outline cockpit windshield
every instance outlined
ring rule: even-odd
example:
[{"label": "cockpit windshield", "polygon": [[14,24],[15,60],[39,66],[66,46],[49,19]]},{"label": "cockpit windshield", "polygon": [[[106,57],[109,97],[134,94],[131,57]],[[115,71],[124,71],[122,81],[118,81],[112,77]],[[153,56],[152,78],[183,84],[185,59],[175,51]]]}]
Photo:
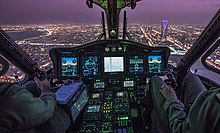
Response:
[{"label": "cockpit windshield", "polygon": [[[102,25],[100,20],[102,8],[108,8],[107,0],[94,0],[100,7],[96,6],[92,9],[89,9],[86,4],[86,0],[69,0],[65,1],[61,0],[44,0],[32,1],[2,0],[0,6],[0,26],[14,41],[36,61],[43,70],[48,70],[53,67],[49,54],[49,50],[56,47],[74,47],[79,45],[83,45],[89,42],[97,40],[102,32]],[[169,61],[173,66],[177,66],[182,57],[189,51],[215,13],[219,7],[219,0],[205,1],[196,0],[194,1],[178,0],[180,1],[172,0],[167,1],[161,0],[155,0],[153,1],[143,0],[137,4],[135,10],[132,10],[128,7],[121,11],[127,10],[128,25],[127,30],[130,35],[132,40],[153,47],[163,46],[168,47],[171,51],[171,55]],[[20,78],[26,76],[11,64],[11,68],[6,75],[1,77],[0,81],[13,82],[17,80],[13,77],[16,75]],[[128,1],[118,0],[119,4],[118,9],[122,8],[130,4]],[[119,23],[119,39],[122,39],[122,34],[123,24]],[[216,60],[220,58],[219,54],[215,57]],[[119,20],[123,20],[122,13]],[[208,60],[216,63],[215,60],[210,59]],[[106,69],[106,71],[113,71],[113,69]],[[109,57],[105,59],[108,61],[111,57]]]}]

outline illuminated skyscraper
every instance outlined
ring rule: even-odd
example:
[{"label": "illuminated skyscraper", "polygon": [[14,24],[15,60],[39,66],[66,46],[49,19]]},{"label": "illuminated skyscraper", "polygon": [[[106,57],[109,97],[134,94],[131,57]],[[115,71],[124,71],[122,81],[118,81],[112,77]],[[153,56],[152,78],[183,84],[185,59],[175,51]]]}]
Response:
[{"label": "illuminated skyscraper", "polygon": [[169,23],[168,25],[168,20],[162,20],[161,29],[161,41],[164,42],[166,41],[166,39]]}]

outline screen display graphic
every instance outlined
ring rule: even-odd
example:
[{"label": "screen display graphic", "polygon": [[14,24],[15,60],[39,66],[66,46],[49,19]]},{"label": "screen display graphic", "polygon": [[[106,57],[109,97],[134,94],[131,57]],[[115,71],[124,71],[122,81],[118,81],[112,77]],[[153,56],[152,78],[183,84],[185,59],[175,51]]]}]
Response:
[{"label": "screen display graphic", "polygon": [[133,87],[134,85],[134,81],[124,81],[124,87]]},{"label": "screen display graphic", "polygon": [[130,56],[129,59],[129,70],[130,74],[143,74],[144,70],[144,57],[142,56]]},{"label": "screen display graphic", "polygon": [[104,57],[104,72],[123,72],[124,70],[124,58],[122,57]]},{"label": "screen display graphic", "polygon": [[98,93],[96,93],[92,95],[92,98],[100,98],[100,94]]},{"label": "screen display graphic", "polygon": [[61,60],[61,73],[63,77],[70,77],[77,76],[78,72],[77,71],[77,57],[62,57]]},{"label": "screen display graphic", "polygon": [[163,70],[162,57],[159,55],[152,55],[148,56],[148,65],[149,73],[152,74],[159,74],[163,72]]},{"label": "screen display graphic", "polygon": [[88,106],[87,112],[90,113],[94,113],[99,112],[101,108],[100,105],[92,105]]},{"label": "screen display graphic", "polygon": [[105,88],[105,83],[103,82],[95,82],[94,84],[94,88],[97,89],[101,88]]},{"label": "screen display graphic", "polygon": [[99,74],[99,66],[98,57],[96,56],[84,56],[83,59],[83,76],[95,76]]}]

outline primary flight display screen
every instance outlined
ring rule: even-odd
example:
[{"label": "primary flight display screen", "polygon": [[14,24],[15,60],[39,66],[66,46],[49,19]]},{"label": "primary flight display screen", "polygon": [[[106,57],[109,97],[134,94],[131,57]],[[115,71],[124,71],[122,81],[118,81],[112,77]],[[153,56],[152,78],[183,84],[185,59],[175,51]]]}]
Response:
[{"label": "primary flight display screen", "polygon": [[104,57],[104,72],[124,72],[124,57]]},{"label": "primary flight display screen", "polygon": [[83,76],[95,76],[99,74],[99,61],[98,56],[84,56],[83,59]]},{"label": "primary flight display screen", "polygon": [[163,71],[162,56],[160,55],[149,55],[148,58],[148,72],[151,74],[159,74],[163,72]]},{"label": "primary flight display screen", "polygon": [[144,70],[144,57],[142,56],[130,56],[129,59],[129,70],[130,74],[143,74]]},{"label": "primary flight display screen", "polygon": [[78,75],[77,66],[77,57],[62,57],[61,60],[61,75],[64,77],[73,77]]}]

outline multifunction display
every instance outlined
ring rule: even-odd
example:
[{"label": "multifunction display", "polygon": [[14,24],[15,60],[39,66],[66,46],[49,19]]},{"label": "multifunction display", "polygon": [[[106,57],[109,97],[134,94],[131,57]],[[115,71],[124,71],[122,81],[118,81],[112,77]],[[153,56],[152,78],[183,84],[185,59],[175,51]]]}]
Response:
[{"label": "multifunction display", "polygon": [[151,74],[158,74],[163,73],[163,70],[162,57],[161,55],[151,55],[149,56],[148,57],[148,72]]},{"label": "multifunction display", "polygon": [[83,76],[95,76],[99,74],[99,61],[98,56],[84,56],[83,59],[83,69],[82,67],[83,71]]},{"label": "multifunction display", "polygon": [[[102,60],[97,56],[84,56],[81,58],[82,66],[78,67],[78,62],[79,57],[73,56],[66,56],[68,57],[62,56],[61,61],[61,74],[62,78],[69,78],[74,77],[79,75],[78,69],[80,70],[81,70],[81,76],[87,77],[98,76],[102,73],[100,70],[103,70],[103,73],[112,73],[125,72],[129,74],[134,75],[132,74],[139,75],[146,74],[151,76],[154,75],[159,75],[163,74],[164,70],[164,60],[162,55],[156,54],[157,55],[153,55],[139,56],[141,55],[128,56],[126,60],[127,61],[125,64],[124,59],[126,57],[103,57],[103,63],[103,68],[101,68],[102,65],[99,64],[101,64],[100,60]],[[94,84],[94,88],[104,88],[104,82],[97,82]],[[125,87],[129,87],[133,85],[129,82],[127,82],[123,84]],[[127,64],[126,66],[124,65]]]},{"label": "multifunction display", "polygon": [[143,74],[144,72],[144,56],[129,56],[129,70],[130,74]]},{"label": "multifunction display", "polygon": [[124,70],[124,57],[104,57],[104,72],[123,72]]},{"label": "multifunction display", "polygon": [[[59,79],[77,79],[81,76],[83,81],[95,81],[91,85],[96,89],[102,89],[108,86],[107,82],[114,86],[121,85],[129,88],[132,86],[132,82],[127,82],[123,83],[123,79],[127,76],[132,76],[140,78],[149,78],[155,75],[163,76],[168,63],[168,59],[170,52],[169,48],[163,47],[152,47],[134,42],[117,40],[106,41],[96,42],[80,46],[69,48],[55,48],[50,51],[50,55],[53,62],[55,73],[55,77]],[[97,81],[97,79],[101,79],[103,81]],[[117,81],[113,81],[116,77]]]},{"label": "multifunction display", "polygon": [[61,60],[61,73],[62,77],[73,77],[78,75],[77,66],[77,57],[62,57]]}]

